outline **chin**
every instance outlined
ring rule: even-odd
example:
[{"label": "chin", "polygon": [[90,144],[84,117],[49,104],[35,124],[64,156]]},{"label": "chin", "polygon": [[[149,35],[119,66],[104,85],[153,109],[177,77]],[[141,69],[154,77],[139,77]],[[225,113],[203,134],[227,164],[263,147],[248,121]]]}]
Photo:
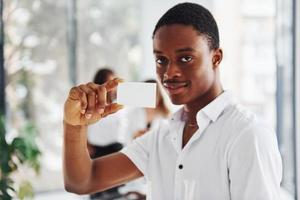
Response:
[{"label": "chin", "polygon": [[169,96],[172,103],[172,104],[177,105],[181,105],[186,104],[186,101],[184,97],[176,96]]}]

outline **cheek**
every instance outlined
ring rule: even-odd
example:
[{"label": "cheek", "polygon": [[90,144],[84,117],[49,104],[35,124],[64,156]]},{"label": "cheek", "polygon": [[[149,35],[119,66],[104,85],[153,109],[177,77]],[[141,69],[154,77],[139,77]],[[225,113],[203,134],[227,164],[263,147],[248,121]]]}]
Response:
[{"label": "cheek", "polygon": [[190,76],[191,78],[192,76],[192,84],[195,88],[195,86],[198,88],[204,89],[210,86],[212,83],[214,79],[214,74],[213,70],[209,67],[203,67],[197,70],[191,71]]},{"label": "cheek", "polygon": [[164,70],[161,68],[156,67],[156,72],[157,76],[161,81],[162,79],[164,74]]}]

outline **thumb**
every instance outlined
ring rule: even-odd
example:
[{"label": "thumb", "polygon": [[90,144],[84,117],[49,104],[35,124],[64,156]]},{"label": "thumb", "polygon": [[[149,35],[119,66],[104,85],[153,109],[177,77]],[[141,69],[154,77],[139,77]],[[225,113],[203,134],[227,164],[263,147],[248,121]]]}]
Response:
[{"label": "thumb", "polygon": [[105,107],[105,110],[102,116],[103,117],[107,116],[108,115],[112,114],[118,111],[123,108],[124,108],[124,106],[116,103],[112,103],[114,104],[110,104]]}]

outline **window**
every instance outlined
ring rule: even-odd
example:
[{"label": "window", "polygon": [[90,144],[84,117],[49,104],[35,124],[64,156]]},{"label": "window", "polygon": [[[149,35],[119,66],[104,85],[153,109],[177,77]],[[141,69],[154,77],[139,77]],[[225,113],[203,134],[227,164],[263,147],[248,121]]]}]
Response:
[{"label": "window", "polygon": [[[5,40],[4,53],[5,59],[0,58],[0,71],[2,78],[6,73],[6,87],[1,77],[0,88],[0,98],[6,96],[7,108],[7,115],[9,119],[9,134],[12,138],[25,121],[33,121],[40,132],[39,144],[43,152],[42,163],[42,173],[38,178],[34,178],[34,186],[37,191],[46,191],[58,189],[62,189],[61,165],[62,123],[62,106],[69,88],[75,83],[88,82],[99,67],[110,65],[120,75],[129,80],[141,80],[155,76],[155,66],[152,54],[152,45],[151,36],[155,23],[164,12],[173,5],[184,1],[174,0],[122,0],[92,0],[78,1],[74,8],[71,0],[64,1],[34,0],[0,0],[2,2]],[[211,1],[207,0],[195,1],[210,9],[216,18],[220,31],[221,46],[224,50],[224,59],[221,65],[221,77],[226,89],[231,89],[240,101],[259,115],[276,130],[284,168],[282,186],[288,198],[295,199],[300,190],[299,186],[296,190],[296,182],[300,183],[300,172],[296,181],[296,171],[300,166],[300,153],[296,155],[296,147],[300,151],[300,91],[300,38],[300,16],[299,0],[217,0]],[[67,42],[70,37],[67,33],[72,29],[77,30],[71,44]],[[67,20],[72,14],[76,15],[72,19],[77,21]],[[3,108],[3,100],[0,99],[0,107]],[[297,33],[293,33],[294,27]]]}]

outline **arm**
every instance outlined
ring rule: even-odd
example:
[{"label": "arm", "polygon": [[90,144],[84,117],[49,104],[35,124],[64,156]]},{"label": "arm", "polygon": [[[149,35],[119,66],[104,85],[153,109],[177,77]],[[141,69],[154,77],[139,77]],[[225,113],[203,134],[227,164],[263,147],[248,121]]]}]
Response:
[{"label": "arm", "polygon": [[64,151],[63,166],[65,190],[79,194],[86,194],[104,190],[124,183],[139,177],[143,175],[134,164],[123,153],[116,153],[93,160],[90,157],[87,148],[87,126],[116,111],[122,108],[116,104],[111,104],[107,105],[106,100],[106,92],[117,86],[117,80],[115,79],[101,86],[91,83],[72,88],[65,104],[64,115]]},{"label": "arm", "polygon": [[93,145],[88,142],[87,143],[87,148],[90,156],[92,159],[95,155],[96,149]]}]

